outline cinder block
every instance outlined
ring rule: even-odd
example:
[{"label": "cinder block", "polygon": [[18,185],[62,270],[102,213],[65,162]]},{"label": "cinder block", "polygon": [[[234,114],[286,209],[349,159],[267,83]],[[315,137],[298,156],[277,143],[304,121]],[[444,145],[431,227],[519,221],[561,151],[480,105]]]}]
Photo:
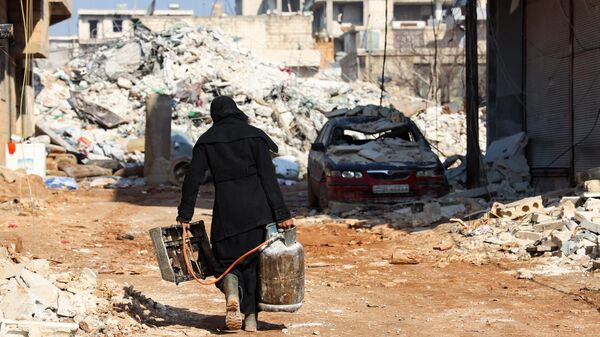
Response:
[{"label": "cinder block", "polygon": [[492,213],[498,216],[512,219],[516,219],[533,212],[543,210],[544,208],[541,196],[532,197],[523,199],[509,204],[504,205],[499,203],[494,204],[492,209]]}]

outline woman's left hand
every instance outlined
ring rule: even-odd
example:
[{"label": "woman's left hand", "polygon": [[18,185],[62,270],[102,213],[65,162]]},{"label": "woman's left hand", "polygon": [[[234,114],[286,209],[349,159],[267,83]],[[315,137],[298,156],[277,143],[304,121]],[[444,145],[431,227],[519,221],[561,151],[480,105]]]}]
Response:
[{"label": "woman's left hand", "polygon": [[289,229],[293,227],[294,225],[293,217],[289,219],[279,223],[277,223],[277,227],[283,229]]}]

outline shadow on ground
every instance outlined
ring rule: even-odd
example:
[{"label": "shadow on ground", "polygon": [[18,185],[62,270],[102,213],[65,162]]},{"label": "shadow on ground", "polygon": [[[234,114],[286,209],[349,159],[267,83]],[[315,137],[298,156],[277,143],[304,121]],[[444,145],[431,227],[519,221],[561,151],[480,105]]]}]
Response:
[{"label": "shadow on ground", "polygon": [[[126,313],[139,322],[154,327],[182,326],[205,330],[214,334],[226,334],[230,333],[225,326],[225,315],[208,315],[194,312],[184,308],[180,308],[162,304],[153,300],[145,295],[140,291],[135,290],[132,285],[124,288],[124,302],[116,306],[116,309]],[[259,322],[259,330],[282,330],[286,326],[278,324],[273,324],[266,322]]]}]

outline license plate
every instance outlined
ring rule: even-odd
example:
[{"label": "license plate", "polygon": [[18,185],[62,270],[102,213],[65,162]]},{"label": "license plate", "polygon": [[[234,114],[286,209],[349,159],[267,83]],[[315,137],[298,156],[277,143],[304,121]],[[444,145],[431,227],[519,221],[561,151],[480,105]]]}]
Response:
[{"label": "license plate", "polygon": [[373,193],[378,194],[385,194],[404,193],[408,193],[409,191],[409,185],[407,184],[392,184],[390,185],[374,185],[373,188]]}]

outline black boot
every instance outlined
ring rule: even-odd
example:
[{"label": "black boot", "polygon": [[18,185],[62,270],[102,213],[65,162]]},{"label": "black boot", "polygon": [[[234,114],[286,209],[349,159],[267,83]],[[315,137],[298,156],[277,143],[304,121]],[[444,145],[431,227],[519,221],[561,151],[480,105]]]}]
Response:
[{"label": "black boot", "polygon": [[240,309],[240,300],[238,284],[238,280],[237,275],[229,274],[224,277],[223,282],[223,286],[226,298],[226,318],[225,318],[227,329],[232,330],[237,330],[241,329],[242,325],[243,318]]}]

